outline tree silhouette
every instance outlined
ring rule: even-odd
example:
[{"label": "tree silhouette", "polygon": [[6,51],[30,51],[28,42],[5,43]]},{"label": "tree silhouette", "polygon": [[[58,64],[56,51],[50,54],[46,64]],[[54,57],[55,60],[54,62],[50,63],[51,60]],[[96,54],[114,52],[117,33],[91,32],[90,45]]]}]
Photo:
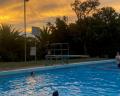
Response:
[{"label": "tree silhouette", "polygon": [[23,51],[24,49],[23,50],[24,42],[24,38],[18,34],[20,33],[20,32],[14,28],[13,27],[13,26],[5,24],[1,24],[0,29],[0,54],[2,59],[6,61],[13,60],[18,60],[18,58],[21,59],[23,55],[21,55],[25,52]]},{"label": "tree silhouette", "polygon": [[77,25],[79,26],[80,38],[82,45],[83,43],[84,54],[88,54],[87,44],[89,43],[89,39],[93,37],[89,37],[91,36],[95,36],[91,33],[93,32],[90,32],[90,26],[89,26],[91,21],[89,20],[91,20],[91,16],[94,14],[97,9],[96,7],[100,5],[99,1],[97,0],[87,0],[82,2],[78,0],[74,0],[76,1],[72,4],[71,3],[72,8],[76,14],[77,16]]}]

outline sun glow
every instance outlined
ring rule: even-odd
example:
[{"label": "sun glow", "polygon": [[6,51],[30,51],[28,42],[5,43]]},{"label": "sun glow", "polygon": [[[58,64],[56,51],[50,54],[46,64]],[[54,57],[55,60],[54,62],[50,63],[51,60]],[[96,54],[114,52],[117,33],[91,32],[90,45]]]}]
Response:
[{"label": "sun glow", "polygon": [[3,22],[10,19],[10,16],[0,16],[0,21]]}]

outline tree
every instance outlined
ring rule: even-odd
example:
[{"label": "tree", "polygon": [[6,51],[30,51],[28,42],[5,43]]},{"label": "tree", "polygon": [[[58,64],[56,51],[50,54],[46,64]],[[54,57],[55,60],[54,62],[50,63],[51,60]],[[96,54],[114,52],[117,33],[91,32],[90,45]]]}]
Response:
[{"label": "tree", "polygon": [[91,22],[92,19],[91,19],[93,12],[94,14],[97,9],[97,5],[98,7],[99,5],[100,4],[98,0],[87,0],[82,2],[78,0],[74,0],[76,1],[71,5],[74,12],[76,13],[77,17],[77,22],[76,22],[79,27],[80,37],[81,42],[83,46],[84,52],[84,54],[88,54],[87,44],[89,44],[89,40],[92,38],[93,38],[94,35],[93,32],[90,32],[90,28]]},{"label": "tree", "polygon": [[36,36],[37,40],[37,44],[38,48],[37,53],[38,53],[40,57],[44,58],[44,57],[46,53],[47,46],[50,41],[50,38],[51,32],[49,28],[50,27],[44,27],[43,25],[43,28],[40,28],[39,35]]},{"label": "tree", "polygon": [[69,36],[70,40],[69,41],[70,45],[68,46],[70,46],[71,54],[83,54],[83,49],[81,39],[81,37],[80,39],[81,35],[79,31],[79,27],[78,24],[74,23],[71,23],[68,25],[69,29],[70,33],[69,31]]},{"label": "tree", "polygon": [[91,15],[95,12],[97,6],[101,5],[100,4],[98,0],[87,0],[82,2],[78,0],[74,0],[76,1],[72,4],[71,5],[73,10],[76,14],[78,21],[79,21],[86,18],[87,17]]},{"label": "tree", "polygon": [[49,41],[49,37],[51,33],[50,34],[50,29],[48,27],[44,27],[44,25],[42,29],[40,27],[39,35],[36,36],[40,43],[40,44],[44,43],[42,44],[47,44],[45,43]]},{"label": "tree", "polygon": [[56,18],[55,25],[52,25],[50,26],[51,30],[51,42],[56,43],[57,42],[62,43],[63,42],[67,42],[68,44],[69,40],[68,41],[69,37],[68,35],[69,33],[67,22],[67,18],[65,16],[62,18]]},{"label": "tree", "polygon": [[21,55],[25,52],[23,50],[25,49],[23,48],[24,46],[24,41],[23,43],[24,39],[23,37],[19,35],[20,32],[14,28],[13,27],[13,26],[5,24],[1,24],[0,29],[0,55],[2,59],[2,60],[9,61],[19,60],[22,59],[23,55]]},{"label": "tree", "polygon": [[107,24],[111,23],[118,19],[119,14],[111,7],[104,7],[100,9],[96,12],[98,13],[95,13],[94,12],[93,17]]},{"label": "tree", "polygon": [[120,37],[120,31],[118,29],[120,28],[118,28],[120,23],[118,22],[119,20],[119,14],[111,7],[104,7],[100,9],[99,9],[97,13],[93,14],[94,21],[97,23],[95,24],[93,29],[96,29],[96,34],[97,38],[96,36],[97,46],[102,49],[101,50],[102,52],[100,53],[107,54],[111,54],[111,56],[115,55],[110,53],[115,53],[115,52],[118,46],[119,49],[119,43],[118,41]]}]

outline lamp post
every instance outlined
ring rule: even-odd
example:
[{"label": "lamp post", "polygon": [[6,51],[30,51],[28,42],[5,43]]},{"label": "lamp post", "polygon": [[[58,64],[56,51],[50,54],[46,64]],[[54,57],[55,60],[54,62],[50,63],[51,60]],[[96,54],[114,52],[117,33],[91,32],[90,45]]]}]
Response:
[{"label": "lamp post", "polygon": [[25,64],[27,60],[27,51],[26,38],[26,2],[30,0],[24,0],[24,27],[25,39],[24,48],[25,52],[24,50],[24,54]]}]

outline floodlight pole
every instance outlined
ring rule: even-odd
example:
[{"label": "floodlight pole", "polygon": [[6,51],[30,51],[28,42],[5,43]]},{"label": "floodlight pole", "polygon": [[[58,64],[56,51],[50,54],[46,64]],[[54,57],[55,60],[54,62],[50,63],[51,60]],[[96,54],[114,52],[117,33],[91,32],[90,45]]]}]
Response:
[{"label": "floodlight pole", "polygon": [[35,64],[37,64],[37,46],[36,37],[35,39],[35,47],[36,51],[35,56]]},{"label": "floodlight pole", "polygon": [[24,51],[25,49],[24,54],[25,64],[27,60],[27,51],[26,38],[26,0],[24,0],[24,32],[25,36],[24,34],[25,38],[23,39],[25,39],[24,43],[25,41],[24,46]]}]

